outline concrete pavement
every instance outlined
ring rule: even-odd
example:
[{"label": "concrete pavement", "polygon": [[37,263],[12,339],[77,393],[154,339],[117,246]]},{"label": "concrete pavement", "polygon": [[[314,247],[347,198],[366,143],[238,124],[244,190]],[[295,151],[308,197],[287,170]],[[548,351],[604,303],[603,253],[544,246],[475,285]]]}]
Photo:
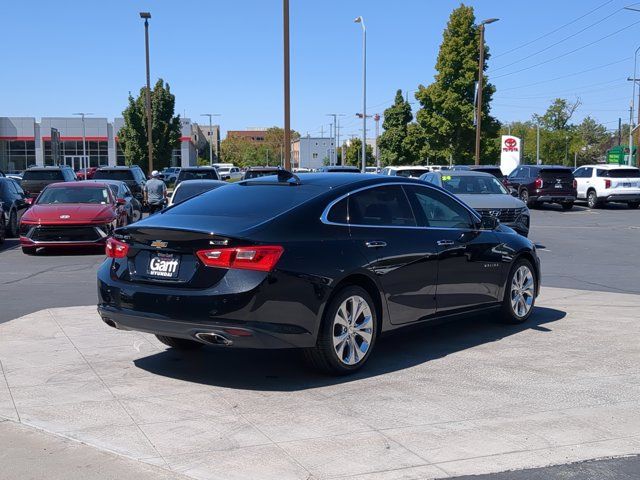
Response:
[{"label": "concrete pavement", "polygon": [[203,479],[288,478],[424,479],[488,473],[640,453],[640,343],[640,325],[637,321],[640,296],[545,287],[536,312],[528,324],[518,327],[495,324],[488,316],[397,334],[382,340],[365,371],[353,377],[335,379],[307,371],[296,352],[231,351],[209,348],[187,355],[166,350],[152,336],[110,329],[99,320],[92,306],[42,310],[0,325],[0,367],[0,416],[177,474]]}]

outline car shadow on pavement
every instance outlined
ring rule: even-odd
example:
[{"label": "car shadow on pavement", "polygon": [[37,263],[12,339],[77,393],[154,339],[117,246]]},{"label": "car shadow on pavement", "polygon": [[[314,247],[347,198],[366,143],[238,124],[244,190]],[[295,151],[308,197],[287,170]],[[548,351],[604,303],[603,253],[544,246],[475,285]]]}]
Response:
[{"label": "car shadow on pavement", "polygon": [[372,356],[365,367],[354,375],[343,377],[334,377],[317,373],[305,364],[300,351],[294,350],[235,350],[209,346],[195,352],[187,353],[168,350],[133,361],[137,367],[152,373],[185,381],[227,388],[266,391],[296,391],[349,382],[405,369],[470,348],[499,340],[529,329],[552,334],[551,324],[565,317],[566,312],[538,306],[528,321],[522,325],[506,325],[495,322],[496,313],[477,315],[446,324],[410,327],[379,339]]}]

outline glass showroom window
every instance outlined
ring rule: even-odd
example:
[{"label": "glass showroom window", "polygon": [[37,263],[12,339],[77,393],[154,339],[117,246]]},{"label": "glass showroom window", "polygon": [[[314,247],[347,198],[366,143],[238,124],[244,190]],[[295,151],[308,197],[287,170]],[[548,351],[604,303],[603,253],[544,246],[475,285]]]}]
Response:
[{"label": "glass showroom window", "polygon": [[29,166],[35,165],[36,161],[35,152],[35,141],[15,140],[0,140],[0,169],[6,172],[25,170]]}]

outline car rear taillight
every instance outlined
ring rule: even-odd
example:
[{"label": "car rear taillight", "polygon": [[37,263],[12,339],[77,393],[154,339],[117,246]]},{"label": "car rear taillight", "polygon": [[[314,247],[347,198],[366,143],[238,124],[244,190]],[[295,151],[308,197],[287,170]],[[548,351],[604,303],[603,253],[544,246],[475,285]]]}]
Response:
[{"label": "car rear taillight", "polygon": [[611,186],[611,180],[607,179],[605,179],[605,189],[609,189]]},{"label": "car rear taillight", "polygon": [[577,189],[577,181],[575,178],[572,183],[573,187],[573,189]]},{"label": "car rear taillight", "polygon": [[544,185],[542,178],[536,178],[534,182],[534,186],[536,189],[540,189],[543,188],[543,183]]},{"label": "car rear taillight", "polygon": [[25,203],[28,205],[32,205],[34,202],[34,198],[29,196],[25,198]]},{"label": "car rear taillight", "polygon": [[282,246],[250,246],[248,247],[224,248],[203,250],[197,251],[197,256],[206,266],[233,269],[240,269],[255,270],[269,272],[274,268],[284,250]]},{"label": "car rear taillight", "polygon": [[106,244],[105,250],[107,258],[125,258],[127,255],[129,249],[129,245],[123,242],[121,242],[113,238],[108,238]]}]

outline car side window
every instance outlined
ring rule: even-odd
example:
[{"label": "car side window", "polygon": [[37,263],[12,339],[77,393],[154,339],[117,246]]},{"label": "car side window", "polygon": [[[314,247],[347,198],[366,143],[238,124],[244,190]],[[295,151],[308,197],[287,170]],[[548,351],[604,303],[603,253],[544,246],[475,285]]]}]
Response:
[{"label": "car side window", "polygon": [[522,168],[520,167],[518,167],[512,171],[508,176],[508,178],[515,179],[513,178],[518,178],[522,170]]},{"label": "car side window", "polygon": [[328,221],[333,223],[348,224],[348,198],[345,198],[335,204],[330,210],[327,216]]},{"label": "car side window", "polygon": [[585,167],[584,169],[583,178],[591,178],[593,173],[593,168],[589,167]]},{"label": "car side window", "polygon": [[474,225],[471,214],[465,207],[455,200],[443,193],[433,189],[417,186],[409,185],[404,187],[406,190],[417,217],[420,226],[430,227],[445,228],[473,229]]},{"label": "car side window", "polygon": [[403,189],[398,185],[390,185],[371,188],[350,195],[348,206],[349,224],[354,225],[387,226],[416,226],[416,221],[409,203]]}]

